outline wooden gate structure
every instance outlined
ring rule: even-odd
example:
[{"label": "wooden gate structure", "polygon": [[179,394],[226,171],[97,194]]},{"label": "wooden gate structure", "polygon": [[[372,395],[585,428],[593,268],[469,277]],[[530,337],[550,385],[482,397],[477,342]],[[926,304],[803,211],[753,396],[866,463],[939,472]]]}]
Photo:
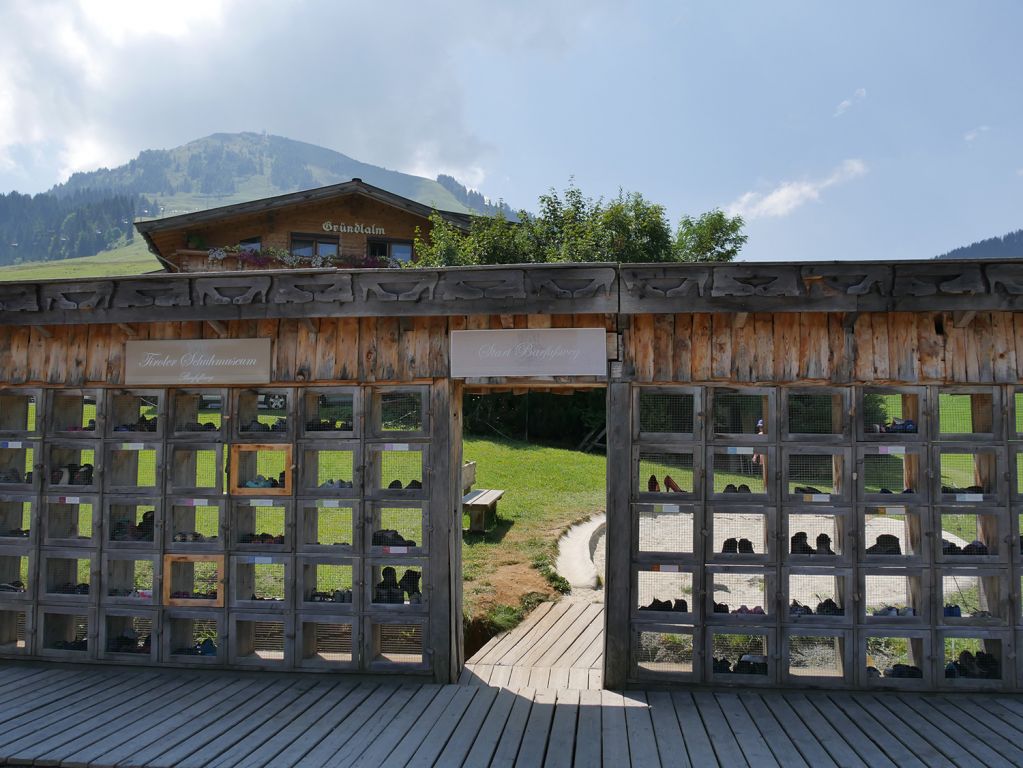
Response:
[{"label": "wooden gate structure", "polygon": [[[461,400],[464,392],[493,389],[607,387],[608,409],[606,640],[604,681],[607,687],[691,684],[1019,690],[1023,675],[1014,650],[1023,638],[1021,532],[1023,509],[1023,264],[934,261],[860,264],[542,265],[424,270],[273,270],[0,284],[0,655],[189,667],[195,665],[414,674],[451,682],[461,669]],[[456,329],[602,328],[607,334],[608,376],[451,379],[449,336]],[[270,339],[268,380],[258,384],[138,385],[125,376],[129,342]]]}]

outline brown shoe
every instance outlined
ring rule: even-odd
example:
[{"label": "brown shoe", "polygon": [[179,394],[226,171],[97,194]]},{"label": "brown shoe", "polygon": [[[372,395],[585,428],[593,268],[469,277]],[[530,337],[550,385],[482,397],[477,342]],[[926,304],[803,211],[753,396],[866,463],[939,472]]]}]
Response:
[{"label": "brown shoe", "polygon": [[664,479],[664,484],[666,489],[673,492],[680,493],[684,492],[682,488],[669,476],[671,475],[666,475]]},{"label": "brown shoe", "polygon": [[660,493],[661,491],[660,486],[657,479],[655,475],[652,474],[648,481],[648,492],[655,493]]}]

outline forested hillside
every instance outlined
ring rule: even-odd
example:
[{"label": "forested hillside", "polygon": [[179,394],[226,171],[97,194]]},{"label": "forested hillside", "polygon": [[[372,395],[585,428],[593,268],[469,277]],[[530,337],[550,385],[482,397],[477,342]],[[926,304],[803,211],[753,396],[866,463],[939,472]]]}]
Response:
[{"label": "forested hillside", "polygon": [[1000,237],[989,238],[966,246],[960,247],[939,256],[937,258],[960,259],[1023,259],[1023,228]]},{"label": "forested hillside", "polygon": [[48,261],[90,255],[128,243],[133,237],[133,218],[173,215],[343,182],[355,178],[443,211],[492,213],[499,209],[511,214],[507,206],[497,206],[449,176],[441,176],[435,181],[371,165],[319,146],[263,133],[216,134],[170,150],[145,150],[123,166],[76,174],[47,192],[32,196],[15,193],[0,195],[0,265],[37,261]]}]

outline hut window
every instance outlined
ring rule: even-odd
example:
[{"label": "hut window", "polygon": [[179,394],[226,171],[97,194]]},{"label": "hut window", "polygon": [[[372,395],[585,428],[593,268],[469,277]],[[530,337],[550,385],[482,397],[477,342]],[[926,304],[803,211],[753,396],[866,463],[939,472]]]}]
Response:
[{"label": "hut window", "polygon": [[370,259],[378,259],[401,263],[409,263],[412,259],[412,243],[405,241],[374,241],[372,240],[367,243],[367,254]]},{"label": "hut window", "polygon": [[338,238],[327,238],[308,235],[297,235],[293,234],[291,238],[291,252],[296,255],[308,258],[317,257],[334,257],[338,256],[339,243]]}]

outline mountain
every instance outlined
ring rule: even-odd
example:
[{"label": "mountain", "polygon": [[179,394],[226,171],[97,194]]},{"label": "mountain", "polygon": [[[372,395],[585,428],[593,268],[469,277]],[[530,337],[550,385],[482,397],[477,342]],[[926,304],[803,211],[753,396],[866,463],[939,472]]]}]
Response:
[{"label": "mountain", "polygon": [[431,180],[368,164],[327,148],[282,137],[248,132],[234,134],[218,133],[169,150],[145,150],[123,166],[73,174],[68,180],[39,195],[0,194],[0,265],[79,257],[130,244],[134,238],[133,218],[179,214],[338,183],[355,178],[440,210],[492,214],[500,210],[511,216],[511,210],[502,203],[496,205],[445,174]]},{"label": "mountain", "polygon": [[1023,228],[999,237],[990,238],[954,249],[935,258],[943,259],[1023,259]]}]

